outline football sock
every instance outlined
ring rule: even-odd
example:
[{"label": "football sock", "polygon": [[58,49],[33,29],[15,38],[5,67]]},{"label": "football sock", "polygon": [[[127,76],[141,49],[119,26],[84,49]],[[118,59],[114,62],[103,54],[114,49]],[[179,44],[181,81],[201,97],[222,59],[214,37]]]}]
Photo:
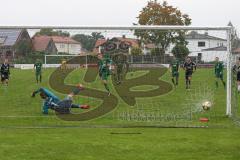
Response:
[{"label": "football sock", "polygon": [[172,80],[172,82],[175,86],[175,82],[173,77]]},{"label": "football sock", "polygon": [[215,81],[216,87],[217,89],[218,87],[218,81]]},{"label": "football sock", "polygon": [[109,93],[110,91],[110,90],[107,84],[105,83],[104,84],[105,88]]},{"label": "football sock", "polygon": [[226,84],[223,80],[222,82],[225,89]]},{"label": "football sock", "polygon": [[71,108],[80,108],[80,105],[75,104],[71,104]]}]

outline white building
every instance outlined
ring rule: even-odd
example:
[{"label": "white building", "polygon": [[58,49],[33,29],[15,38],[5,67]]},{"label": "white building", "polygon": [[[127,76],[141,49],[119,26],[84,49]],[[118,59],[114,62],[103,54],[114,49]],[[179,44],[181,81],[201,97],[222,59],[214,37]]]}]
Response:
[{"label": "white building", "polygon": [[[220,57],[218,58],[222,61],[226,61],[227,57],[227,47],[226,49],[227,44],[227,40],[222,38],[211,36],[206,32],[205,34],[201,34],[197,32],[193,31],[191,33],[186,36],[186,40],[188,43],[188,45],[187,46],[190,52],[189,56],[198,57],[202,60],[200,61],[209,62],[214,61],[215,57]],[[171,52],[174,46],[172,43],[167,51],[167,54],[168,52],[171,56]]]},{"label": "white building", "polygon": [[58,53],[63,53],[76,55],[81,54],[82,50],[82,46],[81,43],[78,42],[69,37],[53,36],[51,37],[53,41],[54,42],[56,47],[57,47]]}]

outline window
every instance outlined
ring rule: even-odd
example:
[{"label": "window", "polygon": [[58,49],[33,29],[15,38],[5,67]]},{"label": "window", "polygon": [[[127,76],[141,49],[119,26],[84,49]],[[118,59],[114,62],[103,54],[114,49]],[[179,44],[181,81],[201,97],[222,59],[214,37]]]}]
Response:
[{"label": "window", "polygon": [[64,44],[60,44],[60,48],[65,48],[65,45]]},{"label": "window", "polygon": [[200,62],[202,59],[202,53],[198,53],[197,57],[197,61]]},{"label": "window", "polygon": [[224,45],[222,44],[224,43],[220,42],[216,44],[219,46],[217,47],[220,47]]},{"label": "window", "polygon": [[198,47],[205,47],[206,46],[205,42],[198,42]]},{"label": "window", "polygon": [[70,45],[71,48],[75,48],[75,45],[73,44]]}]

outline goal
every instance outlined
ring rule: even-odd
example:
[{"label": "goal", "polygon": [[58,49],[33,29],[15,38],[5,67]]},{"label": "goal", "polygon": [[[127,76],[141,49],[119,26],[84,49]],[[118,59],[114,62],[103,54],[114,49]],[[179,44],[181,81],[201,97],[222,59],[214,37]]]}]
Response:
[{"label": "goal", "polygon": [[[194,127],[197,123],[200,127],[199,119],[203,117],[214,119],[226,116],[233,117],[234,120],[238,121],[238,98],[236,88],[236,80],[232,68],[235,62],[236,56],[232,54],[231,42],[232,38],[232,28],[227,26],[222,27],[212,26],[134,26],[0,26],[0,30],[6,30],[13,33],[15,29],[27,31],[33,42],[33,52],[38,54],[44,62],[45,69],[54,68],[49,75],[48,83],[51,88],[58,93],[67,94],[73,83],[82,83],[86,85],[86,90],[74,100],[80,104],[87,103],[95,107],[91,110],[83,113],[74,109],[74,114],[69,117],[59,117],[67,121],[84,121],[103,117],[107,120],[120,121],[127,124],[133,124],[137,123],[146,124],[161,124],[181,126],[186,126],[189,121]],[[103,58],[111,61],[110,74],[108,81],[112,94],[108,97],[98,74],[98,57],[99,53],[103,54]],[[185,87],[185,72],[182,68],[187,56],[197,65],[197,70],[193,72],[190,90]],[[224,66],[223,79],[226,83],[226,87],[222,86],[221,77],[216,80],[214,69],[216,56]],[[169,71],[171,64],[176,61],[179,63],[179,74],[178,85],[172,83],[173,74]],[[51,28],[56,36],[41,35],[41,29]],[[86,67],[70,67],[64,73],[59,69],[65,60],[67,65],[82,66]],[[209,111],[204,111],[201,104],[209,100],[213,106]],[[31,58],[28,62],[34,63],[35,59],[33,53]],[[37,112],[34,108],[31,113],[27,112],[31,116]],[[17,102],[21,107],[21,101]],[[45,43],[44,47],[39,45]],[[52,124],[56,124],[55,120]]]}]

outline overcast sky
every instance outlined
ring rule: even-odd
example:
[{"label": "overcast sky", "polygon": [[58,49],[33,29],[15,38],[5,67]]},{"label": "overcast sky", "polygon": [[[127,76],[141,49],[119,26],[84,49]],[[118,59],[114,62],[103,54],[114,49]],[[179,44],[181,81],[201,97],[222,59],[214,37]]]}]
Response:
[{"label": "overcast sky", "polygon": [[[138,20],[136,18],[142,8],[147,4],[147,0],[1,0],[0,19],[0,25],[130,25]],[[208,26],[206,25],[215,26],[225,26],[231,20],[234,25],[240,30],[240,0],[166,0],[172,5],[176,6],[185,13],[189,14],[193,21],[192,25]]]}]

